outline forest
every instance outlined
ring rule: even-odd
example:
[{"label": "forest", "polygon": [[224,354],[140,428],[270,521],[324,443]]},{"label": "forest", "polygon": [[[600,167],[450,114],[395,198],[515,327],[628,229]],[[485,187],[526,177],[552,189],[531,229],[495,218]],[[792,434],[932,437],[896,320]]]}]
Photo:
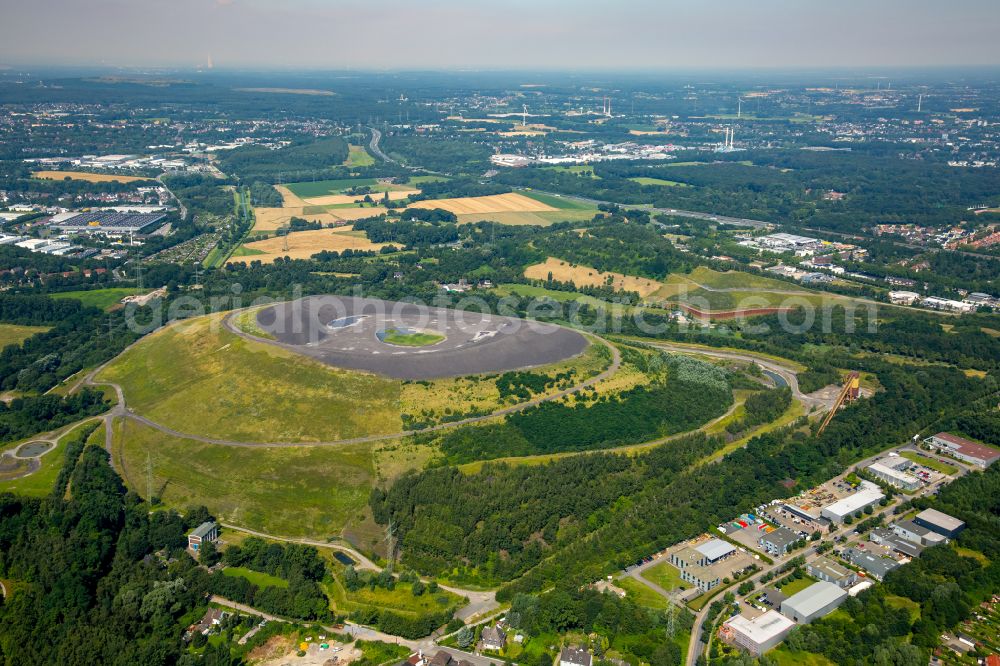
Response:
[{"label": "forest", "polygon": [[[92,445],[80,451],[79,446],[66,448],[79,458],[68,475],[72,496],[67,499],[60,484],[49,498],[27,499],[0,493],[0,576],[8,586],[8,597],[0,605],[0,657],[9,666],[48,664],[78,665],[99,663],[126,666],[141,664],[156,666],[179,663],[182,649],[181,636],[189,618],[205,609],[204,597],[209,588],[209,577],[184,551],[187,530],[207,515],[204,511],[190,511],[185,519],[171,511],[148,512],[148,506],[127,490],[109,464],[106,450]],[[158,551],[175,554],[171,561],[153,554]]]}]

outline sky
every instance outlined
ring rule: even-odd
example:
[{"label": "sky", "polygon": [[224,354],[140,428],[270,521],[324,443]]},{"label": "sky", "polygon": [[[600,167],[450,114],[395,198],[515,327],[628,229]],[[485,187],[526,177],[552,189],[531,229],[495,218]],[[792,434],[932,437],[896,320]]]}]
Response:
[{"label": "sky", "polygon": [[653,70],[1000,65],[1000,0],[573,0],[0,0],[0,65],[104,65],[116,67],[200,67],[210,62],[219,69],[362,69]]}]

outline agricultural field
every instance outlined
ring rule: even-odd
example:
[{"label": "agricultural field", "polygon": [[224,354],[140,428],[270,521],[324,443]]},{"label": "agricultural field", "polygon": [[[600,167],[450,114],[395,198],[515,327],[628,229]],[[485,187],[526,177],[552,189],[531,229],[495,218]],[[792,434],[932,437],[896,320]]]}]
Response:
[{"label": "agricultural field", "polygon": [[628,179],[639,184],[644,185],[666,186],[673,187],[689,187],[689,185],[685,183],[663,179],[650,177],[633,177]]},{"label": "agricultural field", "polygon": [[288,226],[292,217],[299,217],[311,222],[319,222],[325,226],[338,223],[339,219],[321,208],[319,213],[308,207],[285,207],[281,208],[265,207],[254,208],[255,223],[252,229],[252,233],[263,232],[272,232],[284,227]]},{"label": "agricultural field", "polygon": [[553,171],[565,173],[572,173],[577,175],[586,176],[595,179],[600,179],[594,171],[594,167],[590,165],[571,165],[567,166],[563,165],[557,166],[547,166],[542,168]]},{"label": "agricultural field", "polygon": [[351,144],[349,147],[349,154],[344,163],[345,166],[354,167],[365,167],[375,165],[375,160],[367,151],[364,146]]},{"label": "agricultural field", "polygon": [[53,299],[75,299],[80,301],[86,306],[95,307],[107,311],[121,307],[120,302],[122,298],[136,294],[137,289],[126,287],[113,287],[101,289],[64,292],[50,294]]},{"label": "agricultural field", "polygon": [[48,331],[52,327],[42,326],[34,326],[11,324],[0,324],[0,349],[9,345],[19,345],[34,335]]},{"label": "agricultural field", "polygon": [[183,510],[191,506],[204,505],[222,521],[281,536],[325,538],[339,534],[347,526],[366,519],[367,503],[373,477],[371,446],[365,444],[328,447],[232,447],[173,437],[131,420],[118,420],[115,424],[113,451],[115,463],[130,487],[145,496],[147,459],[151,462],[153,491],[165,505]]},{"label": "agricultural field", "polygon": [[609,286],[618,291],[629,291],[638,293],[643,298],[654,294],[660,290],[663,285],[658,281],[611,272],[602,272],[587,266],[571,264],[553,257],[548,257],[545,262],[527,267],[524,272],[525,278],[544,281],[548,281],[550,274],[552,279],[559,282],[572,283],[578,287],[589,286],[597,287],[602,286]]},{"label": "agricultural field", "polygon": [[[247,243],[243,247],[253,252],[254,259],[266,264],[271,263],[278,257],[289,257],[295,259],[306,259],[322,251],[342,251],[347,250],[378,251],[387,244],[370,242],[363,233],[353,231],[352,227],[348,225],[330,229],[323,229],[291,232],[284,236],[276,236],[262,240]],[[229,262],[239,261],[241,257],[232,257]]]},{"label": "agricultural field", "polygon": [[99,379],[122,384],[128,404],[138,413],[180,432],[247,442],[295,442],[328,441],[400,431],[399,382],[364,373],[338,370],[277,346],[245,339],[222,326],[223,315],[213,315],[176,324],[148,336],[101,371]]},{"label": "agricultural field", "polygon": [[111,182],[127,183],[131,182],[153,180],[147,177],[131,176],[74,171],[33,171],[32,176],[36,178],[50,180],[62,180],[66,179],[77,180],[94,183]]},{"label": "agricultural field", "polygon": [[555,212],[557,208],[531,197],[518,193],[507,193],[503,194],[477,197],[448,198],[443,199],[419,201],[409,206],[413,208],[434,209],[444,209],[457,215],[464,214],[515,213],[524,212]]},{"label": "agricultural field", "polygon": [[[293,183],[283,186],[278,186],[279,191],[285,196],[285,191],[300,199],[311,199],[333,195],[343,194],[352,188],[367,187],[371,189],[373,198],[378,194],[386,192],[413,191],[415,189],[409,186],[378,182],[375,178],[349,178]],[[285,205],[289,205],[287,199]]]}]

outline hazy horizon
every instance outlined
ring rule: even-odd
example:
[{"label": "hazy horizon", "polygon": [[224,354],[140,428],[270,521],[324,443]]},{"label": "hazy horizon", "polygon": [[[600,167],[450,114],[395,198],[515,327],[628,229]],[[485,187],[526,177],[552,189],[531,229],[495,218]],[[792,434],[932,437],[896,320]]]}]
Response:
[{"label": "hazy horizon", "polygon": [[42,0],[6,2],[0,27],[0,65],[194,68],[198,67],[333,70],[633,70],[893,68],[1000,66],[995,34],[1000,22],[1000,3],[983,0],[960,0],[947,5],[926,0],[886,0],[874,6],[859,0],[820,5],[792,0],[765,0],[755,3],[714,0],[635,1],[615,4],[585,0],[509,1],[500,6],[475,0],[431,0],[421,3],[392,0],[289,0],[279,3],[262,0],[178,0],[169,4],[140,0]]}]

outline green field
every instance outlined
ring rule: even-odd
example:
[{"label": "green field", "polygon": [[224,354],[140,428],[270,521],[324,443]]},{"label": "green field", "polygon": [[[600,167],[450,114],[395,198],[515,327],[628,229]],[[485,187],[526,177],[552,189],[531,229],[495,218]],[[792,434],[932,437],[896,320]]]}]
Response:
[{"label": "green field", "polygon": [[345,166],[354,167],[365,167],[375,165],[375,160],[367,151],[364,146],[356,145],[349,145],[349,154],[344,163]]},{"label": "green field", "polygon": [[558,209],[563,210],[578,210],[597,211],[596,205],[591,204],[573,199],[538,192],[530,190],[518,190],[517,193]]},{"label": "green field", "polygon": [[439,588],[434,594],[426,592],[417,597],[412,593],[410,584],[401,582],[396,584],[392,591],[381,587],[371,587],[366,585],[355,591],[348,591],[342,584],[340,578],[343,567],[337,564],[338,570],[332,581],[324,584],[324,589],[331,601],[331,609],[343,613],[349,613],[360,609],[375,608],[381,610],[390,610],[403,615],[416,616],[457,608],[462,602],[463,598]]},{"label": "green field", "polygon": [[658,585],[668,591],[675,589],[689,589],[691,585],[681,580],[679,570],[668,562],[664,561],[645,570],[641,575],[648,580]]},{"label": "green field", "polygon": [[51,294],[51,297],[57,299],[75,299],[81,301],[84,305],[98,308],[104,310],[108,310],[119,304],[120,300],[125,297],[137,293],[137,289],[125,287],[114,287],[92,290],[63,292]]},{"label": "green field", "polygon": [[690,187],[690,185],[681,182],[650,177],[633,177],[628,180],[644,185],[666,186],[675,187]]},{"label": "green field", "polygon": [[890,606],[894,608],[907,610],[910,615],[910,619],[911,623],[920,618],[921,612],[920,604],[908,598],[896,595],[886,595],[886,603]]},{"label": "green field", "polygon": [[950,476],[956,474],[959,470],[957,467],[943,462],[935,458],[922,456],[913,451],[901,451],[899,455],[905,458],[920,465]]},{"label": "green field", "polygon": [[36,334],[48,331],[52,327],[44,326],[33,326],[10,324],[0,324],[0,349],[9,345],[19,345],[29,338]]},{"label": "green field", "polygon": [[793,581],[780,588],[780,591],[787,596],[791,596],[807,588],[818,581],[808,576],[804,576],[801,578]]},{"label": "green field", "polygon": [[626,590],[627,597],[637,604],[657,610],[665,610],[669,603],[666,598],[651,589],[642,583],[632,578],[624,577],[615,581],[615,584]]},{"label": "green field", "polygon": [[400,382],[370,374],[337,370],[299,354],[273,345],[246,340],[223,327],[221,314],[185,321],[152,334],[104,368],[98,379],[122,384],[129,406],[139,413],[180,432],[248,442],[294,442],[331,441],[367,435],[399,433],[402,423],[399,408]]},{"label": "green field", "polygon": [[265,532],[284,536],[324,538],[340,534],[345,527],[365,520],[367,502],[374,474],[371,446],[363,444],[326,447],[231,447],[172,437],[150,427],[131,421],[118,420],[115,425],[114,458],[128,485],[142,495],[146,494],[146,457],[151,461],[154,492],[168,506],[184,510],[191,506],[204,505],[222,521]]},{"label": "green field", "polygon": [[388,344],[400,346],[415,347],[420,347],[434,345],[444,340],[445,336],[437,333],[424,331],[414,332],[401,331],[397,329],[387,329],[383,336],[382,341]]},{"label": "green field", "polygon": [[556,301],[566,302],[575,301],[595,307],[609,308],[612,304],[588,295],[570,291],[552,290],[531,285],[515,284],[502,284],[494,288],[495,292],[502,296],[510,294],[531,298],[549,298]]},{"label": "green field", "polygon": [[548,170],[566,173],[571,173],[584,176],[587,176],[593,179],[600,179],[600,177],[595,174],[593,166],[589,165],[572,165],[568,166],[564,165],[558,165],[556,166],[548,166],[543,168]]},{"label": "green field", "polygon": [[226,567],[222,572],[224,576],[233,577],[241,577],[260,588],[273,587],[287,588],[289,584],[287,580],[265,573],[256,571],[243,567]]},{"label": "green field", "polygon": [[788,650],[781,645],[767,653],[767,656],[774,660],[778,666],[835,666],[834,662],[822,655],[804,652],[793,652]]},{"label": "green field", "polygon": [[308,182],[291,183],[286,186],[291,192],[303,199],[343,193],[350,189],[358,187],[369,187],[372,191],[378,193],[400,189],[406,189],[396,185],[380,183],[374,178],[355,178],[351,179],[337,179]]},{"label": "green field", "polygon": [[427,175],[423,175],[419,176],[410,176],[406,184],[418,186],[421,184],[426,183],[444,182],[451,179],[445,176]]}]

